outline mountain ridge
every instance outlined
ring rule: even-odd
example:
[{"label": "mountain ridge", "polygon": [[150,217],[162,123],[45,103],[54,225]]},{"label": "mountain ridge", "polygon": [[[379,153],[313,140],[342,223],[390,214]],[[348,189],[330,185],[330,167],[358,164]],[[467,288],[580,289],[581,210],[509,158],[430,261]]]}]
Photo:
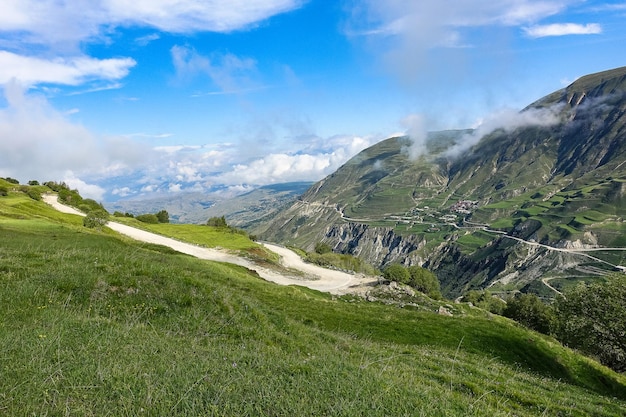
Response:
[{"label": "mountain ridge", "polygon": [[[363,256],[381,266],[394,262],[425,265],[434,269],[451,296],[474,288],[492,288],[510,291],[535,286],[537,292],[554,296],[553,290],[533,284],[546,272],[556,275],[571,275],[574,280],[600,276],[608,265],[587,266],[589,259],[544,251],[530,256],[523,244],[484,230],[486,226],[511,236],[558,247],[615,246],[624,247],[626,175],[626,66],[582,77],[566,87],[539,99],[515,115],[506,115],[492,124],[491,129],[482,128],[429,133],[423,145],[426,153],[411,159],[411,147],[416,143],[407,137],[388,138],[361,152],[332,174],[315,184],[292,206],[278,215],[262,234],[264,238],[311,249],[317,241],[324,241],[339,251]],[[600,257],[615,266],[623,265],[623,256],[601,252]],[[534,272],[523,277],[518,268]],[[411,240],[413,244],[399,244],[398,240]],[[559,278],[559,285],[568,285],[567,280]],[[406,247],[405,251],[398,254],[398,247]]]}]

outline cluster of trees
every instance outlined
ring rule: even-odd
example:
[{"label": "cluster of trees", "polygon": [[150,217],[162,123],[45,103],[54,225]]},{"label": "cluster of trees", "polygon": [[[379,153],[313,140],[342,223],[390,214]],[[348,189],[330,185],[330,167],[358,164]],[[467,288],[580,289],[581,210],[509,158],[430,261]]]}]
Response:
[{"label": "cluster of trees", "polygon": [[160,210],[159,212],[152,214],[148,213],[146,214],[142,214],[135,216],[131,213],[122,213],[116,210],[113,214],[114,217],[123,217],[134,218],[142,222],[151,224],[166,223],[170,223],[169,217],[169,213],[165,210]]},{"label": "cluster of trees", "polygon": [[442,297],[440,289],[440,284],[435,274],[419,266],[413,266],[405,267],[399,264],[392,264],[383,269],[383,278],[390,281],[395,281],[399,283],[406,284],[434,299],[441,299]]},{"label": "cluster of trees", "polygon": [[10,190],[22,192],[26,194],[31,198],[38,201],[42,199],[41,192],[40,188],[34,186],[39,186],[39,181],[29,181],[27,185],[20,185],[18,180],[10,177],[0,178],[6,182],[13,185],[20,186],[18,187],[8,187],[0,184],[0,196],[7,196]]},{"label": "cluster of trees", "polygon": [[323,242],[318,242],[315,246],[314,253],[306,253],[303,259],[307,262],[329,268],[333,268],[344,271],[349,271],[371,275],[377,274],[378,272],[374,267],[357,257],[347,254],[334,253],[329,245]]},{"label": "cluster of trees", "polygon": [[257,236],[249,234],[244,230],[228,225],[226,220],[224,216],[214,217],[209,218],[205,224],[207,226],[222,229],[231,233],[238,234],[245,236],[254,241],[257,241]]},{"label": "cluster of trees", "polygon": [[605,282],[582,283],[568,290],[556,298],[552,304],[546,304],[533,294],[518,294],[503,301],[486,292],[470,292],[464,299],[478,306],[512,319],[529,328],[554,337],[562,343],[598,359],[601,363],[619,372],[626,372],[626,274],[616,274],[607,278]]}]

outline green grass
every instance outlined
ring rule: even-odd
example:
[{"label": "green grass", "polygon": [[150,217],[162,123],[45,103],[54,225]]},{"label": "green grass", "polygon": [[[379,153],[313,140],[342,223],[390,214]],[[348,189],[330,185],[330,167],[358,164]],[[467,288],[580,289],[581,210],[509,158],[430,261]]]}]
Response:
[{"label": "green grass", "polygon": [[0,200],[2,212],[22,213],[23,218],[0,216],[0,415],[69,415],[84,416],[189,415],[270,416],[317,415],[350,416],[417,415],[442,416],[621,415],[626,404],[626,379],[538,334],[466,306],[455,307],[462,315],[446,318],[433,313],[360,301],[353,297],[338,298],[299,287],[280,287],[257,278],[244,268],[195,259],[158,246],[136,243],[104,231],[95,232],[76,226],[73,216],[56,214],[39,202],[25,210],[14,196]]},{"label": "green grass", "polygon": [[187,224],[173,224],[169,223],[153,224],[144,223],[132,218],[113,218],[112,220],[118,222],[172,238],[206,247],[215,248],[219,248],[240,253],[265,260],[277,261],[277,257],[267,250],[261,245],[252,241],[244,234],[239,233],[227,228],[219,228],[201,225]]}]

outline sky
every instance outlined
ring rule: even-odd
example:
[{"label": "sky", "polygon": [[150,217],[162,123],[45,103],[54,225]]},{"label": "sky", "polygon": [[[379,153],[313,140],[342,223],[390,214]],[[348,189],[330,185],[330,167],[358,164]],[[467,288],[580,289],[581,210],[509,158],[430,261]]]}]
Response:
[{"label": "sky", "polygon": [[482,132],[541,97],[568,85],[580,76],[626,65],[626,1],[544,0],[150,0],[2,0],[0,8],[0,175],[22,181],[63,181],[86,196],[102,202],[186,192],[238,193],[266,184],[323,179],[364,148],[393,135],[406,134],[417,137],[427,131],[473,127]]}]

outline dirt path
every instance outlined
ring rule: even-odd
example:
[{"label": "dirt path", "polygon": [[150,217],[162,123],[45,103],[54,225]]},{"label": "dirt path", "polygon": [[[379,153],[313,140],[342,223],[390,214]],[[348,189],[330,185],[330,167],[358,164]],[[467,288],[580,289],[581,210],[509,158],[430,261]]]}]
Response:
[{"label": "dirt path", "polygon": [[[305,263],[300,257],[291,250],[264,242],[264,246],[280,255],[284,266],[301,271],[308,279],[289,276],[253,263],[247,259],[219,250],[201,247],[115,222],[108,222],[106,226],[119,233],[139,241],[166,246],[182,253],[206,260],[230,263],[242,266],[254,271],[263,279],[282,285],[298,285],[334,294],[345,294],[358,291],[361,286],[376,282],[376,278],[350,274],[331,270]],[[63,213],[85,216],[85,214],[74,208],[59,203],[56,195],[49,194],[42,196],[45,202]]]}]

